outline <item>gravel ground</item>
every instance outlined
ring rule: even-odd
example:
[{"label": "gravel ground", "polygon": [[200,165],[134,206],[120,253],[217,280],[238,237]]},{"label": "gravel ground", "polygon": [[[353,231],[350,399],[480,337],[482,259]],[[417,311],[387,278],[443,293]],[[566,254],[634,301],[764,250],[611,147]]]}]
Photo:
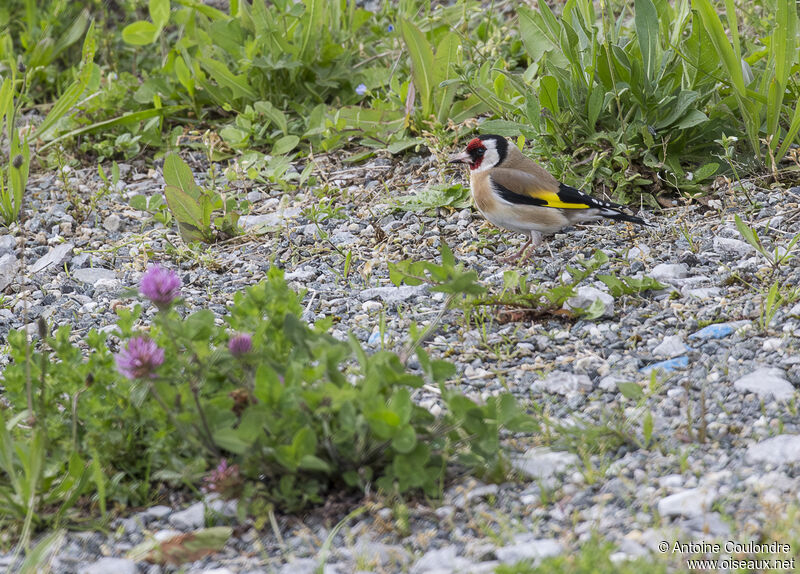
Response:
[{"label": "gravel ground", "polygon": [[[339,510],[320,509],[301,516],[278,516],[275,526],[258,532],[249,523],[239,524],[222,552],[183,567],[186,573],[269,572],[308,574],[317,566],[321,546],[337,522],[360,503],[368,510],[350,521],[335,535],[325,574],[357,572],[466,573],[492,572],[498,564],[573,552],[594,535],[615,544],[614,560],[652,554],[660,557],[659,541],[770,541],[796,505],[800,487],[800,434],[795,393],[800,381],[800,304],[788,300],[765,328],[762,321],[763,294],[776,279],[789,291],[800,282],[800,270],[793,259],[774,270],[736,231],[733,215],[738,214],[763,234],[768,245],[785,246],[800,230],[800,188],[764,190],[749,186],[750,201],[722,188],[705,204],[678,205],[647,216],[655,226],[636,230],[625,225],[586,225],[552,237],[520,271],[533,283],[556,285],[569,266],[601,249],[611,258],[600,272],[654,277],[668,288],[638,296],[611,297],[603,283],[586,281],[582,293],[586,301],[602,298],[607,313],[597,321],[554,319],[502,323],[490,312],[478,313],[469,324],[460,309],[448,311],[426,346],[430,353],[455,362],[459,374],[451,383],[471,395],[484,397],[508,389],[526,405],[534,405],[554,426],[551,435],[508,438],[517,472],[499,486],[463,477],[449,486],[442,502],[412,501],[402,507],[376,497]],[[31,176],[24,224],[0,236],[0,344],[11,329],[34,329],[37,316],[72,325],[78,341],[92,328],[112,329],[124,289],[136,286],[150,257],[180,271],[188,307],[206,307],[222,315],[234,292],[259,280],[272,263],[285,269],[290,285],[307,290],[305,320],[338,317],[332,334],[343,338],[349,329],[370,349],[380,348],[379,316],[385,315],[385,346],[400,350],[412,320],[424,325],[440,314],[445,297],[422,287],[394,287],[388,280],[387,262],[405,259],[436,260],[441,240],[451,245],[458,260],[499,291],[504,271],[514,268],[498,262],[498,254],[519,247],[525,238],[491,228],[475,211],[441,209],[431,216],[393,210],[392,199],[437,181],[461,181],[465,174],[445,169],[435,157],[423,154],[398,160],[380,158],[352,167],[331,157],[317,157],[317,173],[339,215],[315,226],[306,216],[311,206],[324,204],[312,189],[288,193],[258,184],[240,190],[253,204],[245,235],[192,255],[173,232],[127,204],[131,195],[160,193],[164,183],[158,171],[122,164],[119,186],[103,194],[95,169]],[[175,569],[124,559],[126,551],[150,536],[163,538],[202,527],[209,516],[205,506],[222,515],[234,515],[234,508],[215,499],[184,504],[157,506],[114,521],[108,532],[70,532],[52,564],[55,572],[154,574]],[[75,220],[68,196],[97,205],[82,221]],[[639,402],[624,397],[618,383],[641,382],[645,397]],[[639,441],[615,441],[604,429],[617,429]],[[420,403],[436,411],[438,396],[421,394]],[[342,251],[352,251],[351,273],[345,278]],[[0,555],[0,567],[9,566],[12,557]]]}]

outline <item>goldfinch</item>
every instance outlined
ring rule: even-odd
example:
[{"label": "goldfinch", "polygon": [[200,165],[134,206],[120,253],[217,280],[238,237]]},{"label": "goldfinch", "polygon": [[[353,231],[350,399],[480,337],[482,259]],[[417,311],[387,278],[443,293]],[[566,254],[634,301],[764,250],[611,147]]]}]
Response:
[{"label": "goldfinch", "polygon": [[542,234],[552,234],[572,224],[605,218],[645,225],[645,221],[622,211],[622,206],[594,198],[579,190],[559,182],[543,168],[523,154],[518,147],[503,137],[496,135],[483,135],[469,141],[465,151],[450,158],[449,163],[464,163],[470,166],[470,185],[475,204],[483,216],[496,226],[528,235],[530,238],[520,251],[509,260],[520,259],[532,243],[532,252],[542,243]]}]

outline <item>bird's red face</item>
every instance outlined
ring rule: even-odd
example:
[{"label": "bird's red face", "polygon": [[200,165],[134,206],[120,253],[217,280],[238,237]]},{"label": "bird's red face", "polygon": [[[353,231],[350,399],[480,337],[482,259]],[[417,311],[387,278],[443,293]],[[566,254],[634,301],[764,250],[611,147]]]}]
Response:
[{"label": "bird's red face", "polygon": [[468,144],[465,151],[460,154],[451,157],[448,163],[467,163],[472,171],[480,168],[487,150],[485,143],[479,138],[473,138]]}]

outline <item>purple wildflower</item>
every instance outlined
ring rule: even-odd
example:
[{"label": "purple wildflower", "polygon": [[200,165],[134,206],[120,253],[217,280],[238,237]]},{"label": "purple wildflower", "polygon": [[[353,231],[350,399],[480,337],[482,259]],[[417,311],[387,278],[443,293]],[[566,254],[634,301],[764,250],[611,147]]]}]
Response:
[{"label": "purple wildflower", "polygon": [[222,498],[227,499],[237,496],[242,487],[242,480],[238,465],[228,465],[227,460],[222,458],[217,467],[206,476],[203,481],[204,483],[203,490],[207,492],[214,492],[219,494]]},{"label": "purple wildflower", "polygon": [[393,24],[389,24],[387,28],[387,31],[390,33],[394,32],[394,28]]},{"label": "purple wildflower", "polygon": [[357,86],[355,90],[358,95],[362,96],[367,92],[367,88],[365,84],[362,83]]},{"label": "purple wildflower", "polygon": [[182,283],[180,278],[174,271],[162,268],[157,263],[148,268],[142,278],[140,288],[141,293],[153,303],[160,310],[166,309],[179,294]]},{"label": "purple wildflower", "polygon": [[250,335],[246,333],[241,333],[232,337],[229,341],[228,348],[232,355],[236,357],[239,357],[249,352],[252,347],[252,339]]},{"label": "purple wildflower", "polygon": [[130,379],[148,378],[155,378],[154,370],[164,362],[164,350],[158,347],[155,342],[145,337],[136,337],[129,340],[126,348],[116,354],[116,361],[117,369],[121,374]]}]

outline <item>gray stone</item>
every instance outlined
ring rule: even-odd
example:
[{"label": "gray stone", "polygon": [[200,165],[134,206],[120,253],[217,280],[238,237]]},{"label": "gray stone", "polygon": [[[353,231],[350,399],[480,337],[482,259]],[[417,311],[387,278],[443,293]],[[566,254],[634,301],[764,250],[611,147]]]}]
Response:
[{"label": "gray stone", "polygon": [[658,502],[658,512],[662,517],[679,516],[684,516],[688,517],[699,516],[709,511],[712,504],[717,496],[716,490],[710,487],[700,487],[691,489],[665,497]]},{"label": "gray stone", "polygon": [[313,279],[318,275],[318,271],[313,269],[307,266],[302,268],[295,270],[291,272],[285,273],[284,277],[286,281],[297,281],[304,282],[309,281]]},{"label": "gray stone", "polygon": [[629,249],[625,257],[628,261],[632,261],[638,259],[648,259],[651,251],[650,247],[643,243]]},{"label": "gray stone", "polygon": [[731,532],[730,525],[724,521],[719,513],[715,512],[711,512],[700,516],[695,516],[683,521],[679,523],[681,530],[700,535],[706,534],[716,537],[723,537],[730,536]]},{"label": "gray stone", "polygon": [[563,553],[564,549],[562,545],[557,540],[543,539],[525,540],[524,541],[497,549],[495,553],[500,562],[506,564],[513,564],[523,560],[531,560],[536,564],[540,561],[545,558],[557,556]]},{"label": "gray stone", "polygon": [[137,574],[138,570],[135,562],[127,559],[106,557],[101,559],[96,562],[78,570],[79,574]]},{"label": "gray stone", "polygon": [[113,213],[106,217],[102,224],[104,229],[110,232],[115,232],[119,231],[121,225],[121,221],[120,217],[116,214]]},{"label": "gray stone", "polygon": [[346,246],[351,245],[357,242],[357,237],[348,231],[338,231],[340,232],[333,233],[330,237],[330,241],[335,245],[346,247]]},{"label": "gray stone", "polygon": [[299,558],[290,561],[283,565],[279,572],[282,574],[315,574],[319,564],[317,560],[312,558]]},{"label": "gray stone", "polygon": [[800,435],[793,435],[783,434],[762,441],[749,447],[746,456],[747,460],[752,463],[772,463],[777,465],[800,462]]},{"label": "gray stone", "polygon": [[672,335],[663,338],[662,342],[653,349],[653,355],[662,358],[670,358],[682,355],[689,349],[683,341],[681,336],[677,335]]},{"label": "gray stone", "polygon": [[455,546],[445,546],[447,547],[426,552],[410,569],[410,574],[432,574],[435,572],[445,572],[449,573],[465,568],[471,564],[469,560],[463,557],[457,556],[458,552]]},{"label": "gray stone", "polygon": [[18,272],[21,265],[14,254],[11,253],[0,256],[0,291],[4,290],[11,282]]},{"label": "gray stone", "polygon": [[715,252],[737,257],[742,257],[754,250],[752,246],[743,241],[736,239],[721,237],[715,237],[713,240],[713,247]]},{"label": "gray stone", "polygon": [[614,298],[609,294],[594,287],[585,286],[579,287],[576,291],[576,295],[565,302],[564,308],[569,310],[576,309],[588,310],[597,300],[603,305],[603,310],[602,317],[614,317]]},{"label": "gray stone", "polygon": [[201,528],[204,524],[205,520],[205,507],[202,502],[198,502],[181,511],[176,512],[171,515],[168,520],[169,524],[175,528],[185,531]]},{"label": "gray stone", "polygon": [[654,267],[649,274],[653,279],[663,283],[675,283],[682,279],[688,277],[689,269],[687,265],[682,263],[674,264],[670,264],[662,263]]},{"label": "gray stone", "polygon": [[238,221],[240,226],[247,230],[252,229],[256,229],[260,227],[273,227],[282,225],[289,219],[300,215],[300,208],[288,208],[280,212],[258,215],[246,215],[241,217]]},{"label": "gray stone", "polygon": [[557,394],[566,395],[581,392],[587,392],[591,391],[593,386],[589,377],[584,374],[576,374],[564,371],[553,371],[543,379],[535,381],[531,386],[531,390],[537,392],[547,392],[553,394]]},{"label": "gray stone", "polygon": [[684,296],[701,300],[717,298],[721,296],[721,289],[717,287],[703,287],[699,288],[695,288],[691,289],[687,288],[682,289],[682,293]]},{"label": "gray stone", "polygon": [[16,249],[16,240],[14,236],[10,235],[0,235],[0,254],[11,253]]},{"label": "gray stone", "polygon": [[785,401],[790,399],[794,396],[795,392],[794,386],[784,378],[784,372],[780,369],[762,367],[751,373],[740,378],[734,382],[734,388],[743,392],[751,392],[756,394],[762,398],[773,398],[780,401]]},{"label": "gray stone", "polygon": [[71,272],[71,277],[81,282],[94,285],[96,283],[101,280],[116,280],[116,273],[112,270],[101,268],[80,268],[82,269],[77,269]]},{"label": "gray stone", "polygon": [[217,514],[230,518],[237,516],[238,500],[224,500],[215,493],[211,493],[204,498],[204,502],[209,510]]},{"label": "gray stone", "polygon": [[393,304],[407,301],[412,298],[422,295],[428,292],[428,285],[420,285],[418,286],[407,286],[395,287],[391,286],[371,288],[362,290],[359,294],[360,299],[364,301],[378,298],[387,303]]},{"label": "gray stone", "polygon": [[224,568],[215,568],[207,570],[203,570],[201,574],[235,574],[232,570],[222,567]]},{"label": "gray stone", "polygon": [[512,467],[528,478],[544,482],[547,487],[556,476],[565,473],[579,464],[579,459],[577,455],[563,451],[553,451],[546,447],[535,447],[530,449],[522,456],[512,460]]},{"label": "gray stone", "polygon": [[172,512],[172,508],[164,505],[157,505],[146,510],[145,513],[150,517],[157,520],[162,519],[168,515]]},{"label": "gray stone", "polygon": [[70,243],[65,243],[52,248],[51,248],[49,252],[36,261],[28,270],[32,273],[37,273],[52,265],[57,265],[61,263],[67,255],[71,253],[74,248],[74,244]]}]

